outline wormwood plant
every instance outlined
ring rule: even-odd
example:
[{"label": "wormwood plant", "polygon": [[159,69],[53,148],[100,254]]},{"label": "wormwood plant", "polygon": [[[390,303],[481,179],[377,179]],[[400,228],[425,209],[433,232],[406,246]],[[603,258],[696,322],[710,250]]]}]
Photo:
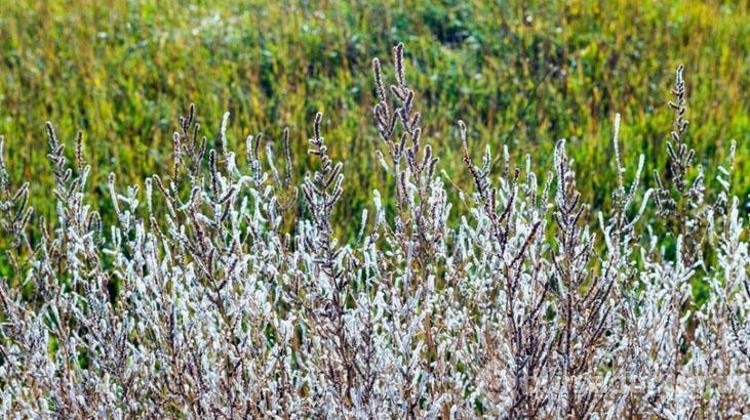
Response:
[{"label": "wormwood plant", "polygon": [[[377,58],[372,63],[376,101],[372,116],[380,141],[373,153],[394,183],[371,192],[372,206],[362,213],[360,234],[347,244],[335,236],[333,209],[341,204],[347,162],[335,161],[328,150],[341,142],[323,137],[327,122],[319,112],[312,122],[309,153],[317,160],[300,185],[293,177],[289,129],[283,131],[281,161],[274,156],[274,142],[259,134],[245,138],[243,160],[226,132],[230,114],[226,114],[214,145],[202,135],[194,105],[180,120],[173,138],[172,166],[146,179],[143,187],[119,185],[113,173],[107,178],[114,223],[105,223],[86,193],[91,168],[85,161],[82,134],[77,136],[74,162],[70,163],[54,127],[48,123],[49,159],[55,178],[56,220],[33,219],[27,182],[16,188],[0,158],[0,222],[6,278],[0,284],[0,414],[4,417],[174,417],[207,418],[283,417],[408,418],[614,418],[619,417],[702,418],[750,416],[750,272],[746,225],[728,181],[731,167],[719,169],[719,192],[709,196],[702,170],[692,171],[694,155],[684,137],[687,94],[682,67],[677,73],[674,129],[667,144],[667,170],[657,173],[657,189],[644,191],[640,184],[644,157],[631,173],[620,152],[620,116],[615,117],[613,140],[617,178],[612,207],[594,215],[577,190],[575,166],[562,139],[555,146],[554,165],[542,178],[535,174],[531,156],[517,166],[504,146],[499,173],[493,173],[490,146],[475,166],[469,126],[459,120],[456,143],[475,185],[473,193],[460,192],[461,206],[450,203],[429,138],[428,117],[418,113],[418,96],[406,80],[408,61],[401,43],[393,49],[394,83]],[[711,290],[705,304],[696,304],[690,282],[701,281]],[[673,250],[653,231],[672,232]],[[456,226],[448,223],[450,211],[459,211]],[[30,224],[39,226],[40,237],[28,235]],[[660,215],[647,222],[652,203]]]}]

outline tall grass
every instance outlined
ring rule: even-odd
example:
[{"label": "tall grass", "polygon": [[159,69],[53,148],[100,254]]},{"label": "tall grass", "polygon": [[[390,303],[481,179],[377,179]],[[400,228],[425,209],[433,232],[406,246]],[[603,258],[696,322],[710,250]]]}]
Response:
[{"label": "tall grass", "polygon": [[[334,149],[335,157],[350,161],[343,195],[350,205],[335,210],[339,220],[357,219],[368,201],[366,191],[383,180],[370,157],[375,131],[369,120],[373,92],[366,77],[370,57],[389,54],[383,46],[407,39],[413,51],[408,57],[414,89],[421,92],[423,111],[432,116],[422,134],[441,150],[449,180],[468,193],[472,181],[461,169],[454,122],[459,118],[474,122],[471,137],[497,147],[506,143],[514,159],[532,152],[541,166],[550,164],[556,139],[568,138],[569,153],[588,176],[577,182],[584,200],[599,208],[609,203],[615,174],[610,164],[612,123],[615,108],[629,124],[624,129],[623,153],[644,152],[646,173],[663,166],[665,130],[671,117],[665,101],[670,79],[665,69],[689,62],[690,103],[702,111],[700,123],[689,134],[699,160],[723,160],[732,138],[738,142],[739,156],[733,181],[740,199],[746,204],[750,182],[739,174],[746,173],[749,129],[747,92],[750,87],[748,53],[747,3],[627,1],[603,2],[448,2],[416,1],[407,7],[397,2],[223,2],[221,7],[205,2],[96,1],[36,1],[5,2],[0,15],[0,130],[10,140],[9,157],[14,177],[34,178],[32,198],[54,187],[51,173],[44,170],[44,120],[54,121],[62,133],[86,132],[86,156],[95,168],[89,187],[101,203],[106,203],[106,172],[116,169],[123,181],[137,183],[169,160],[173,112],[191,102],[199,103],[204,116],[232,112],[227,131],[235,137],[260,130],[279,138],[275,127],[291,126],[291,147],[297,156],[305,150],[303,129],[319,109],[328,116],[323,123],[333,137],[348,138],[347,146]],[[34,199],[39,213],[51,217],[55,209],[44,200]],[[220,121],[210,117],[201,122],[210,133],[218,133]],[[300,180],[306,165],[296,165],[293,179]]]}]

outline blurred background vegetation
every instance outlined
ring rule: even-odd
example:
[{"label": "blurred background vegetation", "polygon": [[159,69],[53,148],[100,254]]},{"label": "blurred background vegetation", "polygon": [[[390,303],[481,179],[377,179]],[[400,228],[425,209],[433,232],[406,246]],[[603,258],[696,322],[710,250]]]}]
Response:
[{"label": "blurred background vegetation", "polygon": [[416,109],[423,112],[427,141],[435,146],[452,192],[473,190],[461,161],[455,123],[460,117],[470,126],[476,159],[489,143],[497,156],[506,143],[514,160],[521,163],[528,152],[539,174],[549,171],[555,140],[566,137],[585,199],[596,207],[606,206],[615,183],[611,138],[615,111],[622,113],[621,149],[632,170],[641,152],[647,157],[646,183],[653,186],[652,168],[663,168],[673,113],[667,106],[676,66],[685,63],[688,88],[688,143],[694,147],[711,180],[734,138],[738,144],[733,191],[747,202],[750,186],[748,159],[750,148],[750,20],[748,2],[619,0],[611,1],[449,1],[415,0],[410,2],[332,1],[268,2],[250,1],[104,1],[98,0],[0,1],[0,133],[6,136],[7,160],[13,183],[30,180],[38,213],[52,215],[52,169],[46,160],[45,120],[53,121],[71,156],[76,130],[85,132],[86,157],[95,169],[90,188],[106,211],[106,174],[116,170],[119,183],[137,183],[171,162],[171,135],[190,102],[197,103],[199,120],[211,142],[216,140],[223,112],[231,111],[230,144],[244,154],[244,136],[261,131],[277,141],[284,126],[291,127],[297,183],[312,163],[306,154],[309,123],[317,110],[325,112],[324,134],[333,157],[345,160],[346,194],[336,218],[358,221],[373,188],[383,189],[384,174],[374,158],[379,139],[372,123],[373,85],[370,68],[373,56],[391,64],[390,48],[399,41],[406,43],[407,77],[418,93]]}]

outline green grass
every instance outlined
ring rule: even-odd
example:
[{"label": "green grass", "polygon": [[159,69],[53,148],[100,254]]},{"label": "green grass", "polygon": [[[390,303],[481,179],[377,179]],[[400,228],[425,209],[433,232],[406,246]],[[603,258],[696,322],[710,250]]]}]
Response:
[{"label": "green grass", "polygon": [[[382,174],[373,156],[379,140],[372,123],[373,83],[369,75],[370,59],[376,56],[390,64],[390,49],[398,40],[405,41],[412,84],[418,94],[416,108],[424,114],[427,141],[432,143],[452,184],[471,192],[470,178],[462,166],[455,122],[459,117],[469,124],[476,158],[487,143],[498,153],[505,142],[516,160],[532,152],[535,164],[549,167],[555,140],[569,138],[569,154],[576,159],[583,198],[598,208],[608,202],[615,183],[610,136],[615,111],[623,114],[623,155],[634,165],[640,152],[647,156],[647,184],[652,184],[651,168],[665,166],[667,137],[673,115],[666,105],[675,67],[682,62],[687,67],[689,139],[701,161],[718,162],[726,156],[731,139],[737,139],[739,160],[734,169],[734,192],[746,200],[750,190],[748,154],[750,150],[750,15],[747,3],[626,1],[527,2],[526,8],[517,3],[474,1],[451,2],[413,1],[408,7],[396,2],[297,2],[280,5],[256,1],[196,2],[186,7],[177,2],[71,0],[4,2],[0,16],[0,133],[5,135],[12,181],[33,180],[31,197],[46,197],[53,183],[46,155],[45,120],[52,121],[71,149],[77,129],[85,132],[86,156],[95,168],[92,189],[104,193],[107,171],[117,169],[119,182],[139,183],[158,166],[170,164],[171,134],[177,127],[176,117],[192,102],[198,104],[199,119],[212,140],[218,133],[223,111],[231,111],[230,138],[239,145],[247,134],[261,131],[277,140],[284,125],[290,125],[296,162],[304,162],[309,123],[318,109],[326,114],[325,129],[333,157],[346,161],[345,205],[339,207],[337,217],[356,220]],[[51,201],[33,201],[40,214],[52,215]],[[296,167],[296,183],[306,168]],[[713,179],[715,164],[711,164],[707,176]]]}]

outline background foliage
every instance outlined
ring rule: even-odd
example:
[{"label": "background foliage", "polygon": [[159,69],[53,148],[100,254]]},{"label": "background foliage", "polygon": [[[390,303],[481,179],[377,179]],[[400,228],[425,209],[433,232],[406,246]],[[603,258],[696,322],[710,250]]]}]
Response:
[{"label": "background foliage", "polygon": [[[614,111],[623,114],[623,156],[647,155],[646,175],[666,160],[665,144],[672,115],[666,104],[673,70],[680,62],[686,65],[690,114],[695,123],[687,139],[702,162],[722,161],[732,138],[738,141],[738,159],[734,173],[734,192],[747,202],[750,180],[746,178],[750,131],[750,77],[748,7],[747,2],[575,1],[557,2],[413,1],[407,7],[397,2],[268,2],[228,0],[219,7],[210,1],[196,1],[186,6],[176,1],[2,1],[0,27],[0,132],[6,136],[13,180],[34,178],[31,197],[41,197],[53,187],[52,172],[46,167],[44,121],[51,120],[69,145],[78,129],[85,133],[86,157],[96,167],[90,185],[104,206],[105,173],[116,168],[123,182],[143,183],[143,178],[168,162],[176,113],[197,102],[205,131],[215,141],[222,112],[230,110],[229,137],[237,146],[246,135],[260,131],[278,140],[284,125],[290,126],[298,181],[310,163],[302,158],[306,149],[304,126],[319,109],[328,117],[323,123],[336,158],[346,161],[345,202],[334,216],[347,220],[358,217],[372,188],[384,175],[372,157],[377,135],[372,124],[373,85],[369,73],[370,57],[390,57],[390,47],[400,40],[409,45],[407,63],[415,91],[421,92],[420,111],[429,116],[424,125],[425,137],[435,146],[452,184],[450,195],[471,186],[469,177],[462,169],[455,122],[460,117],[472,126],[472,137],[497,149],[505,142],[516,159],[530,152],[539,168],[549,168],[555,140],[566,137],[578,171],[589,175],[578,180],[584,201],[601,208],[614,186],[611,134]],[[53,215],[51,203],[32,202],[40,214]]]}]

